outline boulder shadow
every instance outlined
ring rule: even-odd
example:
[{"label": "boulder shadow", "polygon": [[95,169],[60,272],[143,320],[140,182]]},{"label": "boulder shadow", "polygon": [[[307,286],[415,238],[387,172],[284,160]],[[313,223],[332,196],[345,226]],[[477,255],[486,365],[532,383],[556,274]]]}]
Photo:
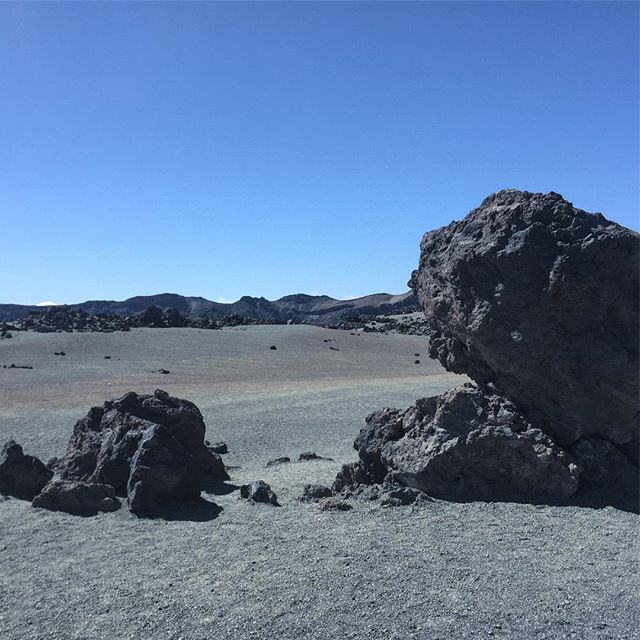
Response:
[{"label": "boulder shadow", "polygon": [[181,521],[204,522],[216,519],[222,511],[222,507],[211,501],[205,499],[201,497],[197,501],[166,504],[158,507],[153,513],[148,516],[149,519],[171,521]]},{"label": "boulder shadow", "polygon": [[232,483],[218,479],[208,478],[201,481],[202,490],[209,494],[218,495],[227,495],[239,489],[240,487]]}]

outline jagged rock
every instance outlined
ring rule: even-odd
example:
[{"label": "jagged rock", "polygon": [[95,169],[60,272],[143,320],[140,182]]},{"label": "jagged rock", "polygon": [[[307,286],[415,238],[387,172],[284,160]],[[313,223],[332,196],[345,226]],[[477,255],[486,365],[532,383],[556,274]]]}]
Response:
[{"label": "jagged rock", "polygon": [[81,515],[90,515],[99,512],[111,512],[120,508],[120,502],[117,498],[113,486],[97,483],[90,483],[79,481],[71,481],[51,480],[38,495],[33,498],[32,505],[35,507]]},{"label": "jagged rock", "polygon": [[393,473],[389,473],[385,478],[381,487],[380,504],[385,507],[403,506],[423,502],[428,502],[432,501],[431,497],[422,491],[410,487],[404,486],[396,480]]},{"label": "jagged rock", "polygon": [[0,494],[8,495],[22,499],[30,500],[42,490],[53,474],[37,457],[24,454],[21,446],[11,439],[0,449]]},{"label": "jagged rock", "polygon": [[127,496],[131,510],[140,515],[151,513],[160,503],[197,499],[200,494],[201,480],[205,477],[226,480],[228,476],[219,455],[209,450],[204,443],[205,426],[201,413],[193,403],[169,396],[166,392],[158,390],[152,395],[141,395],[131,392],[116,400],[106,402],[102,407],[94,407],[76,424],[65,455],[56,463],[56,473],[60,480],[72,480],[111,485],[118,496]]},{"label": "jagged rock", "polygon": [[187,502],[199,500],[201,490],[201,478],[196,466],[194,458],[183,444],[164,426],[154,425],[144,431],[131,462],[127,489],[129,509],[137,515],[150,515],[159,505],[172,502]]},{"label": "jagged rock", "polygon": [[221,455],[228,454],[228,449],[227,444],[221,441],[212,444],[205,442],[208,448],[214,453]]},{"label": "jagged rock", "polygon": [[638,321],[639,235],[597,214],[589,214],[572,206],[557,193],[540,194],[505,189],[488,197],[462,221],[428,233],[422,239],[419,269],[413,273],[410,284],[424,310],[429,327],[429,355],[439,360],[448,371],[466,374],[481,385],[492,383],[524,413],[530,421],[562,445],[569,446],[584,436],[598,437],[626,447],[627,455],[638,456]]},{"label": "jagged rock", "polygon": [[334,498],[330,498],[323,500],[320,504],[320,509],[323,511],[347,511],[353,508],[351,504],[343,500],[338,499]]},{"label": "jagged rock", "polygon": [[164,327],[163,317],[163,313],[162,309],[154,305],[150,305],[139,317],[140,324],[143,326],[152,327]]},{"label": "jagged rock", "polygon": [[361,493],[368,485],[372,485],[376,482],[371,476],[367,468],[363,462],[360,460],[355,462],[344,464],[338,473],[332,485],[332,492],[336,494],[339,493],[348,496]]},{"label": "jagged rock", "polygon": [[283,464],[288,463],[292,460],[289,457],[285,456],[268,461],[266,464],[267,467]]},{"label": "jagged rock", "polygon": [[330,497],[332,496],[332,492],[330,488],[326,486],[317,484],[309,484],[304,487],[302,496],[300,498],[301,501],[314,502],[324,498]]},{"label": "jagged rock", "polygon": [[170,308],[164,311],[162,320],[164,325],[167,327],[185,327],[188,325],[188,321],[176,308]]},{"label": "jagged rock", "polygon": [[385,409],[370,415],[354,444],[360,456],[360,463],[343,468],[334,485],[334,492],[346,495],[358,494],[359,485],[384,483],[391,473],[393,483],[418,490],[435,497],[457,500],[560,500],[569,497],[577,490],[579,471],[571,456],[542,432],[530,424],[513,404],[489,388],[480,389],[471,383],[438,396],[418,400],[416,405],[404,411]]},{"label": "jagged rock", "polygon": [[252,481],[241,486],[240,490],[242,498],[247,499],[253,502],[266,503],[276,506],[280,506],[278,503],[277,496],[266,482],[260,480],[258,481]]},{"label": "jagged rock", "polygon": [[299,453],[298,462],[324,459],[323,457],[319,455],[314,452],[304,452],[300,454]]}]

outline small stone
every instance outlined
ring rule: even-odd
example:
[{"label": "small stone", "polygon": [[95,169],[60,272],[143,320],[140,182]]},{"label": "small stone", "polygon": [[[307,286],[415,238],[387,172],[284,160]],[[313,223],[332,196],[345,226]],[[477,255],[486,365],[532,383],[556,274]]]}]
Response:
[{"label": "small stone", "polygon": [[266,464],[267,467],[273,466],[281,464],[289,463],[292,460],[288,457],[284,456],[284,457],[277,458],[269,461]]},{"label": "small stone", "polygon": [[323,511],[347,511],[353,508],[351,504],[345,501],[334,498],[329,498],[322,501],[320,508]]},{"label": "small stone", "polygon": [[266,482],[261,480],[257,481],[253,481],[242,485],[240,489],[241,497],[257,503],[264,503],[276,506],[280,506],[277,500],[277,496]]},{"label": "small stone", "polygon": [[326,486],[317,484],[308,484],[304,487],[302,496],[299,498],[301,501],[316,502],[321,499],[330,497],[332,496],[332,492],[330,488]]}]

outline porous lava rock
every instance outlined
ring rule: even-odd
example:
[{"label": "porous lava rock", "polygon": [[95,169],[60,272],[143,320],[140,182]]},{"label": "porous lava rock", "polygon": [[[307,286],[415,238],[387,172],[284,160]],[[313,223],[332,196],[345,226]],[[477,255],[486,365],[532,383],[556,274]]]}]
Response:
[{"label": "porous lava rock", "polygon": [[422,239],[420,262],[409,283],[424,310],[429,338],[429,356],[438,359],[447,370],[469,376],[475,382],[432,398],[420,399],[408,410],[384,409],[369,416],[354,445],[361,459],[342,468],[332,487],[334,494],[387,499],[399,504],[414,497],[400,493],[403,486],[437,497],[458,500],[566,501],[582,487],[638,487],[638,345],[639,235],[599,215],[579,210],[556,193],[544,194],[505,190],[488,197],[463,220],[426,234]]},{"label": "porous lava rock", "polygon": [[151,396],[130,392],[116,400],[106,402],[102,407],[93,407],[86,416],[77,422],[65,454],[55,465],[56,480],[71,481],[112,486],[116,495],[126,496],[130,510],[139,515],[150,515],[160,504],[197,500],[200,495],[202,479],[209,478],[224,480],[228,479],[221,457],[204,445],[205,425],[201,413],[192,402],[172,397],[162,390],[156,390]]},{"label": "porous lava rock", "polygon": [[241,498],[247,499],[253,502],[270,504],[274,506],[280,506],[278,502],[277,496],[266,482],[260,480],[258,481],[253,481],[242,485],[240,489]]},{"label": "porous lava rock", "polygon": [[332,490],[327,486],[316,484],[308,484],[304,487],[302,496],[298,499],[304,502],[315,502],[328,497],[332,497]]},{"label": "porous lava rock", "polygon": [[119,509],[121,505],[112,486],[104,484],[78,481],[70,481],[52,480],[44,488],[32,501],[32,506],[55,511],[61,511],[78,515],[93,515],[99,512],[110,512]]},{"label": "porous lava rock", "polygon": [[448,371],[465,374],[481,385],[491,383],[520,408],[530,421],[566,447],[584,436],[595,436],[623,446],[638,459],[638,337],[639,235],[597,214],[582,212],[555,192],[544,194],[505,189],[490,196],[462,220],[423,235],[420,262],[409,283],[418,298],[428,322],[429,355],[439,360]]},{"label": "porous lava rock", "polygon": [[403,411],[388,408],[370,414],[354,444],[361,462],[343,469],[333,490],[347,495],[356,492],[359,485],[381,484],[380,495],[407,504],[416,500],[416,494],[403,492],[402,487],[414,489],[435,497],[456,500],[528,500],[532,501],[568,498],[578,487],[579,470],[572,457],[541,431],[530,424],[508,400],[489,389],[481,390],[472,383],[437,396],[418,400],[415,405]]},{"label": "porous lava rock", "polygon": [[53,474],[37,457],[23,454],[23,448],[14,441],[11,440],[4,444],[0,452],[0,493],[22,499],[30,500],[42,490]]}]

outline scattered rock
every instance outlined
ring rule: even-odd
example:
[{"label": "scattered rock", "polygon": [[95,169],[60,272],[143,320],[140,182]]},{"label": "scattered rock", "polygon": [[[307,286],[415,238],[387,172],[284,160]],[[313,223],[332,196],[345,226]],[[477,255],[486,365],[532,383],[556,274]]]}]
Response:
[{"label": "scattered rock", "polygon": [[275,345],[271,345],[270,348],[270,350],[277,350],[277,347]]},{"label": "scattered rock", "polygon": [[298,462],[316,460],[326,460],[331,461],[334,459],[324,457],[319,455],[314,452],[304,452],[300,454],[299,453]]},{"label": "scattered rock", "polygon": [[107,355],[106,356],[105,354],[104,359],[111,359],[111,356]]},{"label": "scattered rock", "polygon": [[208,442],[205,442],[206,446],[214,453],[221,455],[228,453],[228,449],[227,444],[221,441],[213,444],[209,444]]},{"label": "scattered rock", "polygon": [[267,467],[278,465],[286,463],[288,463],[292,460],[288,457],[284,456],[279,458],[268,461],[266,464]]},{"label": "scattered rock", "polygon": [[36,507],[79,515],[90,515],[100,512],[110,512],[119,509],[121,505],[112,486],[98,483],[90,483],[79,481],[71,481],[51,480],[33,500],[32,505]]},{"label": "scattered rock", "polygon": [[11,439],[0,449],[0,493],[22,499],[30,500],[42,490],[53,474],[39,459],[34,456],[24,454],[21,446]]},{"label": "scattered rock", "polygon": [[330,488],[326,486],[317,484],[308,484],[304,487],[302,496],[299,499],[302,501],[307,501],[314,502],[324,498],[332,497],[332,492]]},{"label": "scattered rock", "polygon": [[418,365],[420,364],[420,360],[416,359],[418,360],[414,360],[414,364]]},{"label": "scattered rock", "polygon": [[270,486],[265,481],[260,480],[258,481],[252,481],[241,486],[240,490],[242,498],[247,499],[253,502],[266,503],[276,506],[280,506],[277,500],[277,495],[272,491]]},{"label": "scattered rock", "polygon": [[333,498],[328,498],[321,501],[320,506],[321,511],[347,511],[353,509],[352,505],[348,502],[339,499]]}]

